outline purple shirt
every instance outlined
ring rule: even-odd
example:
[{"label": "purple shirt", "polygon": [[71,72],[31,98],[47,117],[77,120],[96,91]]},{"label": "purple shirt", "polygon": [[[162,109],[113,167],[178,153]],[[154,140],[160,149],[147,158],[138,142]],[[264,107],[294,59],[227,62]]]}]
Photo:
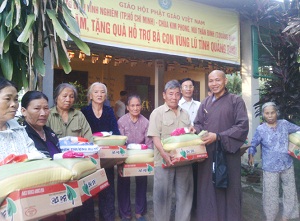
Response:
[{"label": "purple shirt", "polygon": [[289,141],[288,139],[288,135],[297,131],[300,131],[300,127],[285,120],[278,120],[275,128],[271,128],[265,123],[259,125],[253,137],[251,142],[251,146],[249,149],[249,154],[256,154],[256,147],[261,143],[262,153],[262,169],[266,171],[273,172],[278,172],[282,171],[291,167],[293,162],[292,157],[288,153],[288,145]]},{"label": "purple shirt", "polygon": [[140,114],[138,119],[135,123],[130,119],[130,115],[131,114],[127,113],[118,120],[118,125],[121,135],[127,136],[127,144],[133,143],[140,144],[146,144],[149,148],[153,148],[152,139],[148,137],[147,138],[147,134],[149,122],[144,116]]}]

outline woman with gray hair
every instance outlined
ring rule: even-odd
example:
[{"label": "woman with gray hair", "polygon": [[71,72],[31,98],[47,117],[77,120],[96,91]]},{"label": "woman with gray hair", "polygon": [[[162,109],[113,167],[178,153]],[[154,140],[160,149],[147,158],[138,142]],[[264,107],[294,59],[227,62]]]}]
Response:
[{"label": "woman with gray hair", "polygon": [[288,134],[300,131],[300,127],[285,120],[278,120],[279,112],[278,108],[274,102],[267,102],[262,107],[262,115],[265,122],[257,127],[249,149],[249,165],[253,165],[254,161],[253,157],[256,152],[256,148],[260,143],[262,150],[263,187],[263,206],[265,215],[267,221],[275,221],[279,208],[279,193],[280,179],[283,192],[283,207],[282,220],[285,221],[289,219],[294,219],[299,217],[299,213],[297,193],[295,185],[295,179],[293,162],[292,158],[288,153]]},{"label": "woman with gray hair", "polygon": [[[107,96],[107,89],[104,84],[99,82],[95,82],[90,86],[88,90],[87,97],[89,101],[89,105],[82,108],[82,112],[85,116],[91,127],[92,133],[104,131],[111,132],[115,135],[120,135],[120,130],[119,132],[117,121],[112,108],[104,104]],[[105,168],[106,174],[110,185],[99,193],[99,200],[98,204],[101,220],[110,221],[115,220],[115,200],[114,177],[114,167],[108,167],[110,168]]]},{"label": "woman with gray hair", "polygon": [[85,117],[82,112],[73,108],[73,106],[77,98],[77,92],[76,88],[72,85],[67,83],[62,83],[56,87],[54,93],[54,97],[55,107],[51,108],[47,123],[47,125],[54,131],[56,135],[60,138],[67,136],[83,137],[91,141],[92,141],[92,134],[91,129]]}]

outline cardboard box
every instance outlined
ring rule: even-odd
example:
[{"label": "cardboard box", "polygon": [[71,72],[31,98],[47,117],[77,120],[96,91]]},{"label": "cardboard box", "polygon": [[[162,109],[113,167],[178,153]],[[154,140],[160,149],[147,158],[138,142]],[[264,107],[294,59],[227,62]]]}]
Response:
[{"label": "cardboard box", "polygon": [[94,196],[104,189],[109,186],[109,185],[105,171],[105,169],[101,169],[79,180],[78,183],[80,193],[82,202],[83,202],[90,198]]},{"label": "cardboard box", "polygon": [[3,220],[20,220],[24,221],[31,220],[35,220],[39,218],[46,217],[68,209],[82,205],[80,194],[77,181],[73,181],[65,184],[61,183],[52,185],[29,188],[24,189],[15,191],[8,195],[0,207],[0,212],[2,216]]},{"label": "cardboard box", "polygon": [[300,147],[299,147],[296,145],[290,142],[289,141],[288,151],[289,155],[290,155],[295,158],[299,160],[300,160]]},{"label": "cardboard box", "polygon": [[141,163],[123,164],[122,167],[122,175],[123,177],[138,176],[147,176],[154,175],[154,162],[150,162],[152,163]]},{"label": "cardboard box", "polygon": [[99,146],[100,148],[99,153],[100,159],[100,163],[102,168],[108,168],[112,167],[117,164],[120,163],[124,162],[127,157],[127,150],[126,146]]},{"label": "cardboard box", "polygon": [[203,161],[208,157],[205,145],[198,145],[194,146],[190,146],[186,147],[178,148],[170,152],[176,158],[176,162],[171,166],[167,166],[163,159],[163,162],[162,166],[163,168],[170,167],[174,167],[186,165],[190,164],[194,162],[199,162]]}]

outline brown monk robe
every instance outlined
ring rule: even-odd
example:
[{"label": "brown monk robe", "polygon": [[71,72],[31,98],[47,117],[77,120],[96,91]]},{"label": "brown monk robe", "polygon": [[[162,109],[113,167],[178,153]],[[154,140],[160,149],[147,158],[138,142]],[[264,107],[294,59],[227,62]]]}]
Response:
[{"label": "brown monk robe", "polygon": [[194,122],[194,126],[198,134],[202,130],[206,130],[213,133],[218,133],[220,136],[227,153],[228,174],[229,178],[227,189],[218,189],[213,186],[212,179],[212,153],[215,147],[215,142],[207,145],[208,159],[198,164],[197,211],[197,221],[241,221],[241,165],[240,148],[246,139],[249,127],[248,122],[248,118],[245,104],[241,97],[228,93],[224,85],[224,93],[218,97],[212,96],[207,97],[201,104]]}]

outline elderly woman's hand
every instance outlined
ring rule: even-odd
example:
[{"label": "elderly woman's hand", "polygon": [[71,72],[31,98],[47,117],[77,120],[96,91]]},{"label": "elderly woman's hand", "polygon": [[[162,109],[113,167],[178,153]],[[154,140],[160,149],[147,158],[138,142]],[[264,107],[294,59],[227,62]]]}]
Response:
[{"label": "elderly woman's hand", "polygon": [[252,154],[249,154],[248,157],[248,164],[251,166],[255,165],[254,164],[254,159]]}]

